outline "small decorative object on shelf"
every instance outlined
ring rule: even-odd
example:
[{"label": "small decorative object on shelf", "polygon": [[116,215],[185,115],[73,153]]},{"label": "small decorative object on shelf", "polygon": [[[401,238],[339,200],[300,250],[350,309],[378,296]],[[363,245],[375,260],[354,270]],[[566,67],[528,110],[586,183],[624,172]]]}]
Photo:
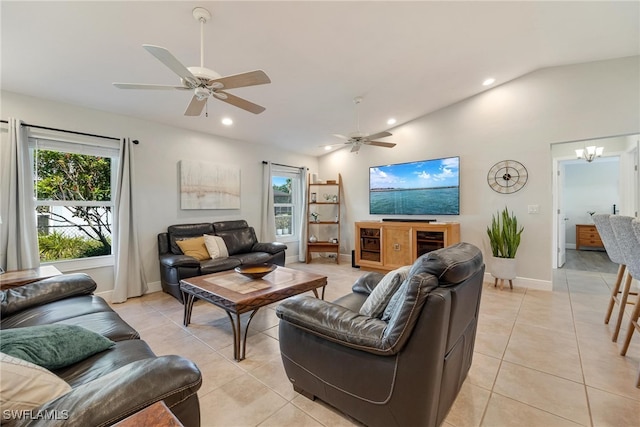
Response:
[{"label": "small decorative object on shelf", "polygon": [[315,235],[311,235],[309,238],[309,242],[312,243],[316,243],[317,241],[317,237]]},{"label": "small decorative object on shelf", "polygon": [[319,222],[319,214],[316,212],[311,212],[311,214],[310,214],[312,218],[313,222]]},{"label": "small decorative object on shelf", "polygon": [[310,202],[312,203],[316,203],[317,199],[317,195],[314,191],[312,194],[311,192]]}]

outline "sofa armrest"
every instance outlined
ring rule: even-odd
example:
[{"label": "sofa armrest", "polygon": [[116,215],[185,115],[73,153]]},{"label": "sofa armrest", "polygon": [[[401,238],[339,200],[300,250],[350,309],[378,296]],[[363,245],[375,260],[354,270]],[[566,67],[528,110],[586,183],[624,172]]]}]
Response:
[{"label": "sofa armrest", "polygon": [[264,243],[258,242],[253,245],[251,251],[254,252],[266,252],[271,254],[275,254],[283,251],[287,249],[286,244],[279,242],[274,242]]},{"label": "sofa armrest", "polygon": [[[202,383],[201,373],[194,363],[180,356],[169,355],[135,361],[108,374],[77,387],[66,394],[35,409],[47,413],[67,414],[68,418],[65,422],[64,426],[109,426],[159,401],[163,400],[170,409],[196,394]],[[50,425],[48,419],[31,420],[29,426]]]},{"label": "sofa armrest", "polygon": [[2,317],[36,306],[71,297],[82,295],[89,295],[93,293],[98,286],[91,277],[83,273],[77,273],[75,274],[67,274],[56,276],[5,290],[0,293],[0,313]]},{"label": "sofa armrest", "polygon": [[384,274],[376,272],[369,272],[361,276],[360,276],[352,286],[352,291],[358,293],[369,295],[377,285],[381,281],[384,276]]},{"label": "sofa armrest", "polygon": [[387,344],[383,337],[388,323],[379,319],[365,316],[341,306],[309,296],[297,296],[285,300],[276,307],[276,314],[280,319],[306,332],[341,345],[379,355],[391,355],[396,353],[399,349],[395,346]]},{"label": "sofa armrest", "polygon": [[160,264],[169,267],[200,267],[201,263],[196,258],[186,255],[166,254],[159,257]]}]

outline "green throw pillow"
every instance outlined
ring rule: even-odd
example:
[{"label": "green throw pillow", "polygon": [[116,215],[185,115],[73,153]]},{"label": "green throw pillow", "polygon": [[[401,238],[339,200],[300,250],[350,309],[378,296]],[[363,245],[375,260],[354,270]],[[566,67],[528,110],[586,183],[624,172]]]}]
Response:
[{"label": "green throw pillow", "polygon": [[54,324],[10,329],[0,330],[0,351],[20,359],[30,362],[48,369],[58,369],[80,361],[96,353],[103,351],[116,344],[107,338],[80,326],[60,324]]}]

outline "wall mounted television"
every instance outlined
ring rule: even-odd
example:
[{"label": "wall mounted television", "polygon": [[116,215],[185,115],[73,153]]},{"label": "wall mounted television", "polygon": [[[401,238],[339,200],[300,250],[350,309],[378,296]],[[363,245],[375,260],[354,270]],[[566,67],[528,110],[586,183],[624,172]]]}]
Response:
[{"label": "wall mounted television", "polygon": [[370,214],[391,215],[459,215],[460,188],[459,171],[459,157],[451,157],[370,167],[369,174],[369,194]]}]

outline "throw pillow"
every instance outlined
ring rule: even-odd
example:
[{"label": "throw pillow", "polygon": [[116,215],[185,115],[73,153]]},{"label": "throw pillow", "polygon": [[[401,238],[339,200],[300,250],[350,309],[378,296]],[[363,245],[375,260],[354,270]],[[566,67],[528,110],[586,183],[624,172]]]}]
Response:
[{"label": "throw pillow", "polygon": [[30,410],[71,391],[71,387],[64,381],[46,369],[18,358],[0,352],[0,405],[3,410]]},{"label": "throw pillow", "polygon": [[77,325],[53,324],[0,330],[0,351],[43,367],[49,369],[59,369],[85,359],[94,354],[106,350],[116,344],[112,341],[99,334]]},{"label": "throw pillow", "polygon": [[191,256],[200,261],[205,260],[211,258],[206,246],[204,236],[199,236],[201,237],[182,239],[184,240],[177,240],[176,243],[180,248],[185,255]]},{"label": "throw pillow", "polygon": [[204,234],[204,240],[206,248],[212,259],[227,257],[229,256],[228,251],[226,244],[223,239],[219,236],[210,235]]},{"label": "throw pillow", "polygon": [[390,300],[407,276],[410,266],[405,266],[387,273],[375,287],[365,301],[359,312],[360,314],[372,317],[380,318],[388,304]]}]

